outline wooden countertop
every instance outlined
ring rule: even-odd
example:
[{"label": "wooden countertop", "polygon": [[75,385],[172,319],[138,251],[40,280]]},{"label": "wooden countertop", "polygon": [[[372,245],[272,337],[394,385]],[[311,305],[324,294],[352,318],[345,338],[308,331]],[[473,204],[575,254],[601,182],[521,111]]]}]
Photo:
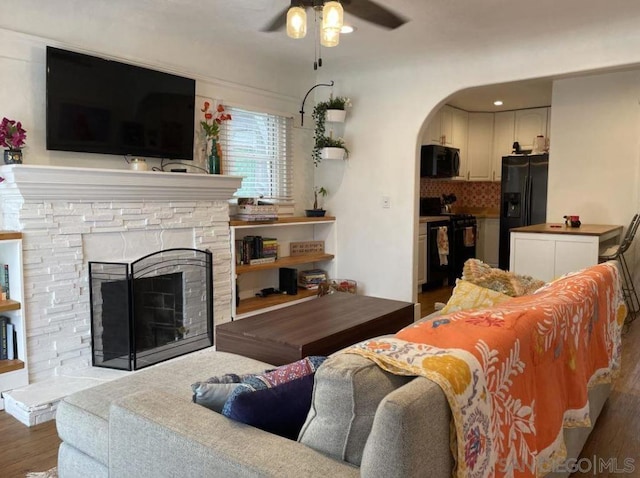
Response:
[{"label": "wooden countertop", "polygon": [[536,233],[557,234],[579,235],[598,236],[604,236],[621,235],[622,233],[623,226],[619,225],[582,224],[580,227],[575,228],[565,226],[567,225],[556,223],[547,223],[543,224],[540,224],[522,227],[512,228],[510,232]]}]

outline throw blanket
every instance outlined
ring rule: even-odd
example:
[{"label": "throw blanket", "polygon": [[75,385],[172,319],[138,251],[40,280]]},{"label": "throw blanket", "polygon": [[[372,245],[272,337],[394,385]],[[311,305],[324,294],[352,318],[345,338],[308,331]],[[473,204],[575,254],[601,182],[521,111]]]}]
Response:
[{"label": "throw blanket", "polygon": [[396,374],[425,376],[441,386],[451,407],[456,434],[457,473],[458,477],[527,476],[543,476],[566,459],[562,427],[590,426],[588,388],[596,384],[610,382],[613,373],[618,369],[621,350],[620,332],[626,313],[616,263],[610,261],[561,278],[532,295],[515,298],[489,309],[461,311],[407,327],[393,337],[370,340],[354,346],[346,352],[360,354],[373,360],[386,370]]}]

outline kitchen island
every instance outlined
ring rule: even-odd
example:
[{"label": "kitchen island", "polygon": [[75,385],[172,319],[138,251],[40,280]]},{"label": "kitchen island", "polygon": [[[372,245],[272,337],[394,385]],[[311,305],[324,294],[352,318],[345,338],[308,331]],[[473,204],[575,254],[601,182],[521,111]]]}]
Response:
[{"label": "kitchen island", "polygon": [[600,253],[609,246],[619,244],[622,236],[623,226],[617,225],[583,224],[579,227],[568,227],[563,224],[546,223],[510,229],[510,271],[546,281],[551,281],[569,272],[576,271],[597,264]]}]

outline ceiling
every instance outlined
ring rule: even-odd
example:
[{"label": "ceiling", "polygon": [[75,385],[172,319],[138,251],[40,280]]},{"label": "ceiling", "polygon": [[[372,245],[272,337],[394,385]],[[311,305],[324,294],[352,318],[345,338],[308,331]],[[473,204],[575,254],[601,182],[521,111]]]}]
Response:
[{"label": "ceiling", "polygon": [[[325,67],[345,65],[356,67],[361,63],[386,61],[427,61],[432,57],[457,53],[498,55],[505,47],[515,43],[525,45],[543,38],[555,40],[586,31],[605,34],[618,26],[640,21],[640,3],[626,0],[536,0],[490,0],[454,2],[446,0],[374,0],[379,4],[408,19],[407,23],[394,30],[387,30],[345,13],[345,22],[357,27],[356,33],[341,36],[340,45],[334,48],[323,48],[321,54]],[[314,51],[313,34],[301,40],[292,40],[282,31],[269,33],[261,31],[276,14],[289,6],[290,0],[92,0],[3,0],[3,6],[0,27],[80,45],[85,44],[85,40],[100,34],[130,38],[135,42],[160,36],[214,49],[220,46],[239,53],[250,51],[259,54],[264,58],[285,59],[301,68],[313,69]],[[491,102],[499,97],[504,101],[503,109],[550,105],[551,80],[537,80],[462,91],[447,103],[472,111],[496,111]]]}]

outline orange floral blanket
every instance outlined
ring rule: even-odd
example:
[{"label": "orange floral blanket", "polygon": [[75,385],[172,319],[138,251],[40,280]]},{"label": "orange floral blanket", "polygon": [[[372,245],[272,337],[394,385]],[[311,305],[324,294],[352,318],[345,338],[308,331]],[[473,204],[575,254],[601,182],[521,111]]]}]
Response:
[{"label": "orange floral blanket", "polygon": [[566,459],[562,428],[589,426],[588,388],[596,384],[609,382],[618,368],[621,351],[620,331],[626,314],[616,262],[609,262],[563,277],[531,295],[512,299],[490,309],[461,311],[407,327],[391,338],[366,341],[347,350],[372,359],[384,369],[396,374],[424,376],[439,384],[448,399],[453,415],[457,444],[457,477],[522,476],[543,476]]}]

